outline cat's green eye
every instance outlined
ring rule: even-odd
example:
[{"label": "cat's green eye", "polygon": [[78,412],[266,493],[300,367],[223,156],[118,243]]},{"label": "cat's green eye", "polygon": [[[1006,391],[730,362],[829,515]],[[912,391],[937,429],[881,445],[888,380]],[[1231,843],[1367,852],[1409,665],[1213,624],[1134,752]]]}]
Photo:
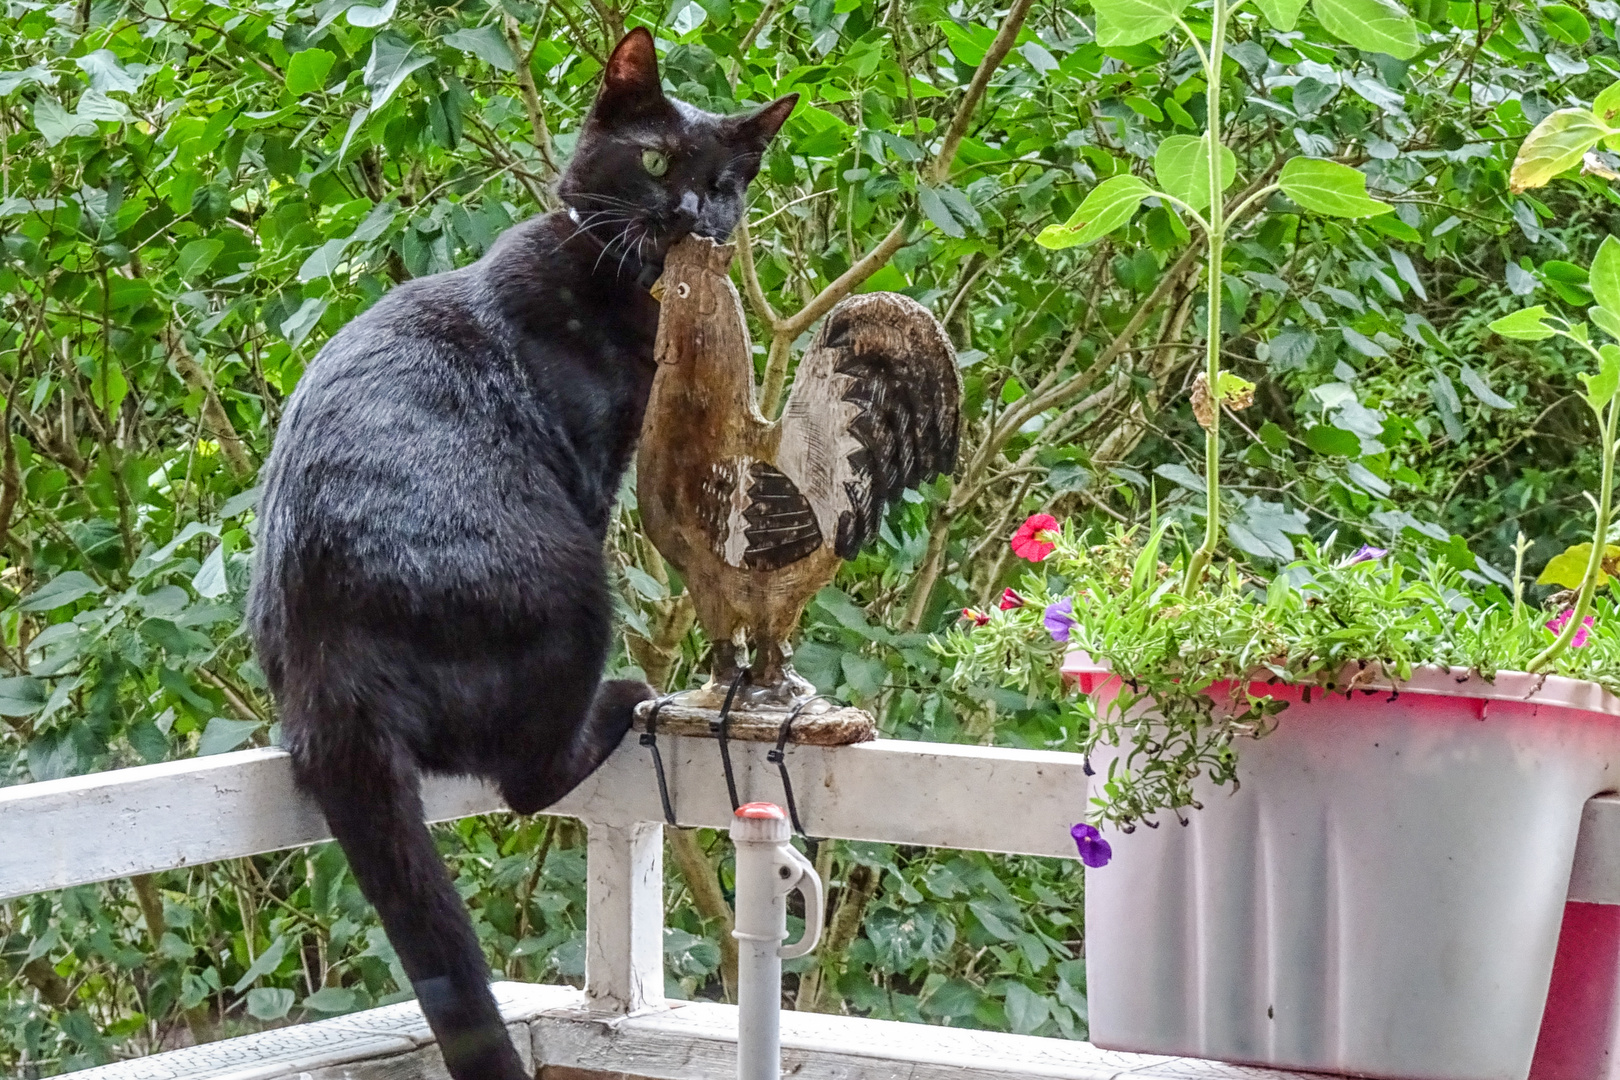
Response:
[{"label": "cat's green eye", "polygon": [[643,151],[641,159],[644,169],[651,175],[655,177],[661,177],[667,172],[669,165],[668,157],[660,151],[649,149]]}]

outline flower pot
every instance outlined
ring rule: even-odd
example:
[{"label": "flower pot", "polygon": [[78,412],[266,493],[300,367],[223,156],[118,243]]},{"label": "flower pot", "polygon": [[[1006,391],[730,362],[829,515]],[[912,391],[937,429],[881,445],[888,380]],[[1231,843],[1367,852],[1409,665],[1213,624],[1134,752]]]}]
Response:
[{"label": "flower pot", "polygon": [[[1108,867],[1087,871],[1086,916],[1091,1035],[1104,1048],[1408,1080],[1527,1080],[1536,1058],[1538,1080],[1597,1080],[1608,1075],[1609,1028],[1616,1001],[1615,965],[1573,948],[1563,966],[1547,1036],[1537,1056],[1583,805],[1590,797],[1620,788],[1620,698],[1584,681],[1502,672],[1493,684],[1456,669],[1423,669],[1399,684],[1369,668],[1354,692],[1304,698],[1300,687],[1265,687],[1289,703],[1272,735],[1239,747],[1240,790],[1200,790],[1204,810],[1126,835],[1109,831],[1115,857]],[[1063,668],[1088,692],[1111,699],[1120,683],[1082,653],[1071,653]],[[1572,904],[1570,917],[1601,953],[1620,945],[1620,923]],[[1108,756],[1093,756],[1099,777],[1106,775]]]}]

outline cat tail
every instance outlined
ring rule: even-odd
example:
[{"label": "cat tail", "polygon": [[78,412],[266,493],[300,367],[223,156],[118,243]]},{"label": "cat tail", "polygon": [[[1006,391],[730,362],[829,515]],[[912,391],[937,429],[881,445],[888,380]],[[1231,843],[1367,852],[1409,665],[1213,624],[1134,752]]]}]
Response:
[{"label": "cat tail", "polygon": [[425,825],[418,771],[405,753],[396,747],[349,748],[342,768],[330,771],[331,781],[323,784],[321,776],[299,775],[300,786],[314,796],[345,855],[363,894],[376,908],[388,938],[400,960],[454,1080],[530,1080],[511,1041],[489,987],[489,970],[470,918]]}]

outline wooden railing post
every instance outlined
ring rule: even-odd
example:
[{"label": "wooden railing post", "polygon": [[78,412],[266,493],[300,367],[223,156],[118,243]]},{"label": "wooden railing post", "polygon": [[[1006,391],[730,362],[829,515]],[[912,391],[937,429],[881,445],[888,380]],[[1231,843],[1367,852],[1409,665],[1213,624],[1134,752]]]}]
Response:
[{"label": "wooden railing post", "polygon": [[594,1009],[617,1013],[632,1013],[664,1006],[662,827],[659,823],[639,822],[624,826],[587,823],[586,995]]}]

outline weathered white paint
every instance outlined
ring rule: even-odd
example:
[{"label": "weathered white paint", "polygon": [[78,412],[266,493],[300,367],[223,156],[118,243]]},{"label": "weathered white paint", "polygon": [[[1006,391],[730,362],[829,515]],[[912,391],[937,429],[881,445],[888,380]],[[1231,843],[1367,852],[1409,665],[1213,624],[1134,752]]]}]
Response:
[{"label": "weathered white paint", "polygon": [[[0,789],[0,899],[107,879],[295,847],[328,839],[330,835],[317,809],[294,790],[288,756],[279,750],[259,749],[145,766]],[[446,820],[504,808],[498,796],[478,783],[459,778],[429,783],[423,793],[430,820]]]},{"label": "weathered white paint", "polygon": [[[412,1001],[339,1017],[286,1027],[76,1072],[74,1080],[301,1080],[337,1080],[341,1077],[356,1080],[442,1080],[447,1077],[437,1045],[416,1003]],[[568,987],[499,982],[492,987],[523,1064],[533,1068],[531,1022],[546,1010],[579,1005],[580,991]]]},{"label": "weathered white paint", "polygon": [[[1110,1052],[1079,1042],[817,1014],[783,1013],[784,1074],[798,1080],[1263,1080],[1313,1080],[1302,1075],[1206,1062]],[[498,983],[493,987],[526,1064],[598,1071],[610,1080],[627,1075],[665,1080],[711,1080],[736,1074],[737,1008],[703,1003],[673,1003],[671,1008],[611,1019],[593,1011],[584,993],[568,986]],[[283,1028],[75,1073],[74,1080],[444,1080],[443,1062],[414,1001],[339,1018]]]},{"label": "weathered white paint", "polygon": [[591,821],[588,825],[587,860],[586,994],[595,1009],[618,1013],[632,1013],[664,1005],[662,826],[648,821],[616,826]]},{"label": "weathered white paint", "polygon": [[[299,846],[330,837],[317,811],[295,792],[286,755],[276,750],[253,750],[0,789],[0,899],[96,881]],[[1084,811],[1085,779],[1079,756],[1053,752],[879,740],[843,747],[791,746],[786,753],[802,820],[818,836],[1070,858],[1074,851],[1066,829]],[[593,824],[620,825],[663,820],[649,753],[632,735],[587,782],[552,809]],[[726,829],[731,817],[716,742],[706,737],[659,736],[680,823]],[[1620,904],[1620,798],[1604,796],[1587,803],[1576,856],[1571,899]],[[441,820],[502,809],[494,791],[468,780],[430,779],[423,788],[430,819]],[[777,770],[765,761],[766,744],[732,744],[741,799],[783,802]]]}]

